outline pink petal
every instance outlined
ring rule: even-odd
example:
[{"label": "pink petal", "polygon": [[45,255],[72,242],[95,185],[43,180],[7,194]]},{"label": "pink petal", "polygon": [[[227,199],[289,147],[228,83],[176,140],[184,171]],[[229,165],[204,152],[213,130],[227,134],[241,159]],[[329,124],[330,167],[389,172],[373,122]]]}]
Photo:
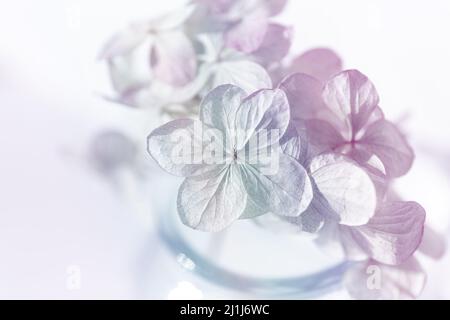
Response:
[{"label": "pink petal", "polygon": [[235,1],[236,0],[194,0],[195,3],[206,6],[209,10],[210,13],[217,15],[221,14],[225,14],[228,11]]},{"label": "pink petal", "polygon": [[[221,0],[216,1],[223,4],[219,6],[227,11],[223,13],[225,13],[228,19],[232,19],[238,17],[245,17],[251,14],[257,14],[263,16],[267,18],[277,15],[282,12],[285,7],[287,3],[287,0],[236,0],[232,1],[228,0]],[[211,0],[209,2],[217,2],[214,0]]]},{"label": "pink petal", "polygon": [[[349,294],[355,299],[374,300],[413,299],[418,298],[422,291],[426,282],[426,274],[416,259],[411,258],[400,266],[390,266],[381,264],[371,260],[359,264],[349,269],[344,279],[344,284]],[[379,279],[375,278],[379,276]]]},{"label": "pink petal", "polygon": [[324,152],[333,152],[340,147],[346,144],[346,141],[339,131],[340,124],[339,120],[336,116],[325,104],[322,97],[322,83],[318,80],[306,74],[296,73],[289,76],[280,83],[279,88],[285,92],[289,102],[291,113],[291,119],[298,132],[306,132],[306,136],[313,148],[311,148],[312,154],[318,154]]},{"label": "pink petal", "polygon": [[151,64],[156,77],[160,80],[170,85],[178,87],[183,86],[193,80],[196,74],[197,64],[195,52],[191,42],[182,32],[175,31],[173,32],[167,32],[163,33],[157,37],[151,55]]},{"label": "pink petal", "polygon": [[349,141],[354,140],[358,133],[366,124],[374,111],[377,108],[379,99],[375,88],[368,78],[357,70],[348,70],[340,73],[329,80],[324,89],[323,96],[325,102],[330,109],[345,127],[346,133],[346,139]]},{"label": "pink petal", "polygon": [[417,202],[393,202],[382,206],[370,220],[367,225],[349,229],[356,243],[362,247],[373,259],[385,264],[396,265],[400,264],[407,260],[416,250],[421,242],[424,228],[425,215],[425,211]]},{"label": "pink petal", "polygon": [[290,67],[288,68],[289,73],[305,73],[314,77],[324,83],[332,76],[336,74],[342,70],[342,60],[335,52],[330,49],[324,48],[315,48],[307,51],[293,60]]},{"label": "pink petal", "polygon": [[370,154],[375,154],[382,162],[387,176],[392,178],[401,176],[407,173],[411,167],[414,159],[414,153],[412,149],[401,132],[397,128],[394,124],[386,120],[379,120],[370,125],[359,142]]},{"label": "pink petal", "polygon": [[299,73],[295,73],[286,78],[278,87],[284,91],[289,101],[291,112],[291,118],[294,120],[303,120],[307,119],[318,118],[320,113],[326,108],[321,95],[323,86],[320,81],[306,74]]},{"label": "pink petal", "polygon": [[340,146],[345,143],[345,141],[341,134],[331,125],[327,121],[312,119],[304,122],[308,139],[311,145],[315,147],[316,153],[331,152]]},{"label": "pink petal", "polygon": [[246,53],[251,53],[257,50],[262,44],[266,34],[268,27],[268,23],[267,18],[262,15],[258,14],[253,14],[243,19],[235,25],[226,33],[225,38],[225,42],[227,47]]},{"label": "pink petal", "polygon": [[263,2],[267,9],[268,15],[271,16],[275,16],[281,13],[286,6],[287,2],[287,0],[261,0],[259,1]]},{"label": "pink petal", "polygon": [[288,53],[291,46],[292,36],[292,28],[277,24],[269,24],[261,44],[257,50],[252,53],[255,58],[263,64],[268,65],[266,64],[277,62],[283,59]]}]

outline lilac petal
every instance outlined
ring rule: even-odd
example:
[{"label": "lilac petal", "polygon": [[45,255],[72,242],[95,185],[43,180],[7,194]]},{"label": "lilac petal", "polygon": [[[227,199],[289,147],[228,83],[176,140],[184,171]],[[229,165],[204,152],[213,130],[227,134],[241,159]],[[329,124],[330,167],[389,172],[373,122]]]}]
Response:
[{"label": "lilac petal", "polygon": [[301,231],[311,233],[315,233],[321,230],[325,223],[326,217],[322,214],[321,205],[317,198],[313,196],[313,198],[309,206],[300,216],[296,217],[286,217],[286,220],[293,224],[297,225]]},{"label": "lilac petal", "polygon": [[270,212],[284,216],[299,216],[309,205],[312,198],[312,190],[310,181],[306,171],[299,163],[287,155],[279,154],[279,166],[275,173],[271,174],[265,174],[256,166],[247,164],[241,167],[242,178],[247,191],[249,200],[252,204],[251,208],[247,208],[242,218],[252,217]]},{"label": "lilac petal", "polygon": [[279,87],[281,89],[286,93],[291,109],[291,117],[294,121],[318,118],[320,113],[326,108],[321,95],[323,86],[320,81],[306,74],[299,73],[295,73],[283,80]]},{"label": "lilac petal", "polygon": [[186,177],[199,175],[216,170],[222,166],[206,159],[203,150],[208,141],[203,141],[203,137],[202,133],[204,128],[203,124],[199,121],[188,119],[179,119],[170,122],[154,130],[148,137],[147,144],[148,151],[161,168],[170,173],[177,176],[184,176]]},{"label": "lilac petal", "polygon": [[192,228],[198,230],[214,232],[222,230],[240,217],[246,205],[246,193],[240,175],[239,170],[236,165],[231,165],[221,170],[210,173],[204,176],[190,177],[185,180],[180,188],[178,196],[178,212],[183,223]]},{"label": "lilac petal", "polygon": [[246,17],[239,22],[235,25],[226,33],[225,38],[225,42],[227,47],[249,54],[257,50],[262,44],[268,28],[267,18],[262,15],[257,14],[253,14]]},{"label": "lilac petal", "polygon": [[342,157],[331,154],[326,154],[314,158],[311,162],[310,167],[311,177],[317,190],[315,190],[314,196],[320,200],[323,210],[322,214],[338,220],[340,224],[351,226],[365,225],[375,213],[376,205],[376,193],[375,188],[370,178],[367,173],[356,165]]},{"label": "lilac petal", "polygon": [[[256,14],[268,18],[279,14],[285,7],[287,3],[287,0],[234,0],[228,7],[226,13],[226,17],[231,20],[233,20],[239,17],[246,17],[249,15]],[[219,2],[224,2],[224,0],[219,0]],[[222,7],[226,7],[223,4]]]},{"label": "lilac petal", "polygon": [[191,42],[184,33],[177,31],[163,33],[156,38],[151,54],[151,65],[156,77],[160,80],[175,87],[180,87],[185,85],[194,79],[197,69],[197,64],[195,52]]},{"label": "lilac petal", "polygon": [[268,72],[275,87],[279,87],[279,86],[286,76],[283,66],[275,64],[276,65],[271,65],[269,69],[268,67]]},{"label": "lilac petal", "polygon": [[331,125],[327,121],[319,120],[309,120],[304,122],[304,126],[306,129],[307,136],[311,145],[315,147],[316,153],[333,152],[338,148],[346,143],[344,137]]},{"label": "lilac petal", "polygon": [[235,1],[236,0],[195,0],[195,2],[200,3],[198,4],[207,6],[211,13],[214,14],[218,15],[220,14],[224,14],[228,11]]},{"label": "lilac petal", "polygon": [[373,259],[385,264],[395,265],[400,264],[407,260],[417,249],[422,239],[425,217],[425,210],[418,204],[414,202],[393,202],[382,206],[370,220],[367,225],[352,229],[352,235],[355,240]]},{"label": "lilac petal", "polygon": [[383,164],[387,176],[392,178],[401,176],[407,173],[411,167],[414,159],[414,153],[403,135],[396,127],[393,123],[382,119],[369,126],[362,137],[359,142],[369,153],[374,154],[380,159]]},{"label": "lilac petal", "polygon": [[364,144],[358,143],[351,145],[347,143],[343,145],[339,148],[336,148],[337,151],[345,153],[349,157],[356,161],[363,166],[369,170],[382,176],[386,176],[385,166],[379,158],[368,148]]},{"label": "lilac petal", "polygon": [[207,89],[213,89],[218,86],[226,84],[233,84],[243,89],[248,95],[258,90],[266,88],[272,88],[272,84],[271,79],[266,70],[260,64],[245,60],[234,60],[232,61],[226,61],[214,64],[211,71],[212,76]]},{"label": "lilac petal", "polygon": [[[236,145],[237,150],[242,149],[247,143],[252,136],[256,135],[260,132],[264,135],[267,131],[274,130],[278,135],[276,142],[283,136],[289,124],[289,105],[286,96],[282,90],[276,89],[264,89],[254,93],[243,100],[236,112],[235,119],[236,127],[238,135]],[[258,144],[259,148],[266,146]]]},{"label": "lilac petal", "polygon": [[126,54],[130,52],[144,42],[149,35],[149,23],[134,23],[124,30],[114,35],[105,45],[101,51],[99,55],[99,59],[111,59],[118,56]]},{"label": "lilac petal", "polygon": [[293,60],[290,67],[288,68],[289,73],[304,73],[312,76],[324,83],[330,78],[342,70],[342,60],[335,52],[330,49],[324,48],[315,48],[307,51]]},{"label": "lilac petal", "polygon": [[416,259],[411,258],[400,266],[390,266],[381,264],[371,260],[361,263],[349,269],[344,279],[344,284],[351,297],[356,299],[369,300],[379,300],[410,299],[414,299],[419,297],[426,283],[426,274]]},{"label": "lilac petal", "polygon": [[291,27],[287,27],[279,24],[270,23],[268,26],[262,42],[257,50],[252,53],[253,56],[264,65],[267,65],[274,62],[278,62],[282,60],[288,53],[291,46],[293,32]]},{"label": "lilac petal", "polygon": [[[332,148],[336,147],[344,142],[344,139],[338,131],[345,131],[346,127],[342,120],[338,116],[335,111],[327,106],[322,96],[323,90],[323,84],[318,80],[306,74],[300,73],[295,73],[284,79],[279,86],[286,94],[288,98],[291,110],[291,118],[297,126],[297,128],[305,126],[310,126],[311,131],[308,137],[315,139],[319,142],[328,139],[330,144],[325,146]],[[311,121],[309,125],[304,122]]]},{"label": "lilac petal", "polygon": [[[279,86],[286,94],[290,105],[292,122],[294,123],[298,132],[306,131],[307,137],[310,143],[316,147],[318,152],[327,152],[331,151],[345,143],[345,140],[332,123],[336,123],[336,116],[326,107],[322,97],[322,83],[318,80],[306,74],[300,73],[295,73],[283,80]],[[339,123],[335,126],[339,127]]]},{"label": "lilac petal", "polygon": [[280,145],[282,150],[284,154],[288,155],[295,159],[304,166],[306,165],[308,158],[308,145],[307,141],[306,136],[301,136],[292,123],[291,123],[283,136],[280,140]]},{"label": "lilac petal", "polygon": [[233,85],[221,85],[212,90],[201,102],[200,111],[200,120],[205,124],[211,127],[221,130],[226,136],[230,138],[236,135],[236,117],[237,111],[246,95],[245,91],[238,87]]},{"label": "lilac petal", "polygon": [[[360,164],[364,168],[366,172],[370,177],[375,187],[377,195],[377,198],[380,202],[381,200],[388,201],[388,192],[392,193],[390,181],[386,177],[382,172],[375,167],[375,165],[380,165],[382,168],[383,166],[379,164],[376,156],[373,156],[368,163],[369,164],[364,166]],[[377,161],[377,164],[373,163]],[[401,199],[396,199],[399,200]]]},{"label": "lilac petal", "polygon": [[[312,183],[314,196],[308,209],[299,217],[290,220],[290,222],[299,225],[302,231],[313,233],[320,231],[327,220],[331,218],[333,221],[340,214],[333,209],[332,209],[325,195],[321,193],[313,179]],[[343,248],[338,248],[342,251],[342,255],[351,260],[361,260],[367,258],[368,256],[359,246],[355,246],[354,240],[351,236],[347,234],[352,227],[349,227],[335,223],[336,233],[335,238],[329,241],[338,241]],[[337,188],[348,189],[348,182],[344,180],[340,181],[337,181]],[[372,181],[376,190],[375,194],[379,197],[380,192],[378,189],[378,184],[374,182],[371,173],[366,172]],[[333,224],[330,220],[328,224]],[[383,188],[385,183],[383,179]],[[314,162],[310,163],[314,165]],[[359,167],[357,170],[361,170]]]},{"label": "lilac petal", "polygon": [[268,15],[269,16],[275,16],[281,13],[284,9],[285,8],[288,1],[289,0],[259,0],[262,1],[267,9]]},{"label": "lilac petal", "polygon": [[355,70],[347,70],[340,73],[329,80],[324,89],[323,94],[324,101],[330,109],[345,127],[346,131],[346,138],[349,142],[354,139],[361,128],[365,126],[375,109],[377,108],[379,99],[375,88],[366,76]]}]

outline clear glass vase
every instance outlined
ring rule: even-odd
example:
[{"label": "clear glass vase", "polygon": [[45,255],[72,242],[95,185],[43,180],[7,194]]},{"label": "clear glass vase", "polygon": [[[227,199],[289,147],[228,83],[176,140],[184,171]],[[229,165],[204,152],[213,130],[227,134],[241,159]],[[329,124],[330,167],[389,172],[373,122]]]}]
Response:
[{"label": "clear glass vase", "polygon": [[161,264],[161,268],[152,269],[152,281],[160,287],[164,288],[157,298],[180,298],[193,299],[197,298],[216,299],[297,299],[318,298],[340,290],[343,276],[350,265],[349,263],[323,254],[316,246],[311,236],[287,230],[285,225],[279,225],[275,222],[256,220],[240,220],[220,233],[208,233],[190,229],[181,223],[176,211],[176,199],[172,199],[170,209],[160,215],[157,225],[157,238],[163,242],[162,252],[155,257],[155,265]]}]

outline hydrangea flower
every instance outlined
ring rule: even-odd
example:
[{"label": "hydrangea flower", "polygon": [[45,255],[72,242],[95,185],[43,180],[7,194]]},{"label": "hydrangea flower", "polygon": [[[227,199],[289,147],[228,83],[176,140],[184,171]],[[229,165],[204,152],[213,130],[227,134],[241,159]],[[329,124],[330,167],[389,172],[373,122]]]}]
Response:
[{"label": "hydrangea flower", "polygon": [[261,48],[263,44],[278,41],[278,35],[283,35],[284,31],[284,27],[277,24],[270,23],[270,18],[280,13],[285,7],[287,0],[227,0],[223,1],[207,0],[197,0],[196,3],[203,6],[207,9],[200,20],[204,20],[204,15],[212,15],[212,19],[205,18],[209,23],[204,27],[210,30],[218,29],[217,25],[222,26],[220,29],[224,34],[225,43],[227,47],[249,54],[254,52]]},{"label": "hydrangea flower", "polygon": [[[113,37],[104,48],[100,56],[108,62],[112,84],[119,96],[111,99],[127,105],[148,108],[173,120],[154,130],[148,137],[148,151],[161,168],[171,174],[185,178],[178,192],[178,212],[183,223],[194,229],[213,232],[223,230],[239,219],[255,218],[268,213],[264,218],[277,217],[279,224],[314,234],[317,245],[355,263],[345,276],[344,284],[351,296],[359,298],[394,298],[417,297],[425,284],[425,275],[413,254],[417,249],[434,258],[444,250],[436,250],[436,244],[430,245],[430,232],[423,243],[425,211],[417,202],[401,200],[391,189],[392,180],[405,174],[413,164],[414,152],[396,125],[385,119],[380,107],[378,93],[368,78],[357,70],[342,71],[342,59],[330,49],[320,48],[309,50],[291,59],[285,59],[291,47],[292,28],[270,21],[285,8],[287,0],[191,0],[188,5],[163,17],[133,24]],[[377,291],[368,290],[366,284],[368,268],[378,268],[383,274],[383,286]]]},{"label": "hydrangea flower", "polygon": [[[198,36],[198,47],[200,47],[197,57],[199,64],[197,75],[191,82],[182,87],[173,87],[154,79],[143,86],[139,86],[134,90],[129,90],[121,94],[119,102],[129,105],[142,107],[146,107],[168,113],[178,109],[181,115],[191,117],[198,113],[197,105],[200,99],[213,89],[224,84],[232,84],[240,87],[249,94],[263,88],[272,88],[272,83],[270,77],[267,71],[251,57],[249,56],[224,47],[222,39],[214,35],[205,35]],[[118,79],[124,78],[121,74],[117,74]],[[117,72],[117,68],[113,69]]]},{"label": "hydrangea flower", "polygon": [[403,135],[392,122],[386,120],[378,105],[379,101],[378,95],[374,86],[366,76],[355,70],[346,70],[332,77],[323,88],[321,82],[309,76],[302,74],[295,74],[287,78],[280,86],[286,93],[291,104],[293,120],[307,131],[309,141],[318,148],[334,152],[344,153],[360,164],[365,166],[388,178],[398,177],[406,173],[411,167],[414,157],[414,153]]},{"label": "hydrangea flower", "polygon": [[[270,212],[286,216],[299,216],[306,208],[312,199],[312,189],[306,170],[294,159],[280,152],[279,139],[287,129],[289,122],[289,107],[285,94],[280,89],[264,89],[249,95],[241,88],[231,85],[224,85],[216,88],[205,97],[200,106],[200,120],[183,119],[175,120],[154,130],[148,137],[148,150],[151,155],[162,168],[171,174],[186,177],[180,188],[178,196],[178,210],[181,220],[190,227],[205,231],[220,231],[239,218],[250,218]],[[188,145],[199,147],[180,151],[180,137],[188,138]],[[224,156],[220,161],[213,161],[211,153],[203,150],[216,150],[215,155]],[[265,139],[267,131],[276,132],[275,139]],[[184,159],[193,159],[200,156],[200,161],[175,161],[178,156]],[[266,153],[269,148],[269,157],[264,161],[259,156]],[[266,170],[274,163],[278,164],[275,170]],[[196,127],[202,129],[200,135]],[[205,134],[209,130],[213,133]]]},{"label": "hydrangea flower", "polygon": [[[385,194],[377,192],[368,170],[363,170],[359,165],[367,165],[350,158],[356,154],[334,143],[345,141],[343,135],[349,127],[352,132],[363,130],[362,138],[368,139],[365,124],[372,123],[370,119],[360,120],[374,115],[364,110],[371,106],[381,112],[376,102],[377,96],[374,103],[369,96],[374,90],[370,83],[365,82],[356,87],[347,82],[340,82],[343,75],[350,78],[356,76],[360,81],[362,76],[357,70],[339,74],[326,85],[323,94],[328,100],[321,98],[322,87],[321,82],[303,74],[295,74],[280,85],[288,93],[293,121],[298,130],[294,129],[282,139],[285,152],[307,167],[313,184],[314,196],[310,206],[301,217],[289,220],[299,225],[302,230],[312,232],[320,231],[317,243],[321,245],[331,247],[331,251],[340,251],[347,259],[360,260],[370,258],[385,264],[396,265],[403,263],[416,251],[422,239],[424,226],[425,210],[416,202],[388,201]],[[325,100],[345,107],[340,118],[333,112],[342,111],[328,108]],[[379,151],[368,144],[365,139],[360,148],[366,148],[370,151]],[[376,111],[374,123],[378,121],[386,122]],[[302,139],[312,145],[301,146]],[[400,152],[393,146],[390,153]],[[377,147],[381,149],[390,142],[386,142]],[[342,128],[342,135],[334,128]],[[354,141],[349,148],[356,148]],[[387,184],[387,179],[380,182]]]},{"label": "hydrangea flower", "polygon": [[288,76],[298,73],[306,74],[320,81],[325,84],[327,80],[336,74],[342,71],[343,62],[339,55],[329,48],[312,48],[296,56],[289,61],[270,70],[271,77],[273,82],[278,84]]},{"label": "hydrangea flower", "polygon": [[[196,74],[197,62],[194,48],[192,42],[186,35],[181,28],[183,24],[193,12],[193,6],[191,5],[174,12],[152,20],[143,22],[137,22],[113,36],[107,43],[100,54],[100,58],[108,60],[112,68],[117,64],[125,63],[121,59],[129,57],[137,47],[141,46],[147,42],[148,46],[147,59],[149,67],[155,79],[176,87],[184,86],[194,78]],[[119,61],[114,60],[119,57]]]},{"label": "hydrangea flower", "polygon": [[[193,31],[193,24],[203,20],[204,16],[198,16],[197,12],[207,7],[207,3],[197,2],[163,17],[147,22],[133,24],[127,29],[116,35],[107,43],[100,56],[108,61],[112,84],[119,96],[108,99],[127,105],[143,108],[150,108],[161,114],[181,115],[188,118],[199,111],[195,108],[200,99],[215,87],[224,84],[235,84],[250,93],[260,89],[273,87],[270,76],[263,66],[272,63],[272,59],[281,58],[289,52],[291,29],[277,24],[270,24],[259,48],[251,55],[227,47],[223,34],[225,29],[212,29],[207,25]],[[150,60],[151,68],[147,67]]]}]

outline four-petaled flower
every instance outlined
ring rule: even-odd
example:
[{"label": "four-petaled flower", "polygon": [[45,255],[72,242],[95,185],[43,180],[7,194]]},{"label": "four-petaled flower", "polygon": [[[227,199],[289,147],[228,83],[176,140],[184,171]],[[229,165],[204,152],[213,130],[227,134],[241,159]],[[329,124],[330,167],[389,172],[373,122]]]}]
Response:
[{"label": "four-petaled flower", "polygon": [[[194,6],[190,5],[155,19],[148,21],[134,23],[125,29],[113,36],[107,43],[100,54],[100,59],[106,59],[114,67],[113,71],[121,66],[119,64],[130,63],[127,61],[118,61],[115,59],[126,58],[138,47],[148,42],[149,48],[146,61],[148,61],[153,75],[156,79],[162,82],[175,87],[181,87],[193,80],[196,74],[197,66],[197,61],[194,47],[191,41],[182,29],[183,24],[193,12]],[[138,89],[126,87],[122,91]]]},{"label": "four-petaled flower", "polygon": [[[198,4],[207,8],[206,14],[212,16],[214,20],[209,22],[209,28],[214,29],[214,25],[222,25],[224,29],[224,38],[227,47],[232,48],[245,53],[254,53],[270,42],[282,40],[284,31],[289,29],[269,21],[271,17],[278,15],[286,6],[287,0],[226,0],[222,1],[210,0],[195,0]],[[271,50],[282,50],[280,47]],[[207,16],[205,20],[209,20]]]},{"label": "four-petaled flower", "polygon": [[[211,91],[203,100],[200,107],[200,121],[185,119],[175,120],[154,130],[148,137],[148,151],[162,168],[172,174],[186,177],[180,188],[178,196],[178,211],[182,221],[187,225],[193,228],[206,231],[218,231],[224,229],[237,219],[254,217],[270,212],[285,216],[299,216],[308,206],[312,197],[312,187],[306,171],[295,159],[280,152],[279,139],[289,126],[289,107],[287,99],[283,91],[278,89],[263,89],[248,96],[241,88],[231,85],[222,85]],[[180,147],[182,137],[187,138],[192,149]],[[181,159],[196,159],[202,161],[177,161]],[[259,158],[261,154],[269,157]],[[271,167],[276,162],[276,168]]]},{"label": "four-petaled flower", "polygon": [[405,174],[411,167],[414,157],[414,153],[403,135],[394,124],[386,120],[378,104],[379,98],[374,86],[366,76],[355,70],[346,70],[332,77],[323,87],[321,82],[306,74],[293,74],[282,82],[280,86],[286,93],[290,102],[293,121],[307,133],[308,141],[321,151],[344,153],[354,160],[377,174],[387,178],[394,178]]}]

